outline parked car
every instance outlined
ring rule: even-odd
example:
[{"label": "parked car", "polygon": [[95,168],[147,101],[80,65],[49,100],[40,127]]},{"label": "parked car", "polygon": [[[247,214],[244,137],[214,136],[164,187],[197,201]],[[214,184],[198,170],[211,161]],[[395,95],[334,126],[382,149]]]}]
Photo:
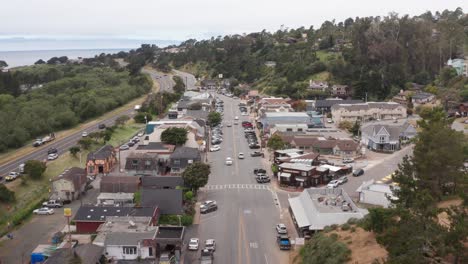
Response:
[{"label": "parked car", "polygon": [[344,163],[353,163],[354,161],[354,159],[350,158],[345,158],[341,161]]},{"label": "parked car", "polygon": [[202,204],[200,207],[200,213],[203,214],[204,214],[215,211],[218,209],[217,205],[214,201],[214,203],[210,203],[205,205]]},{"label": "parked car", "polygon": [[245,157],[244,153],[240,152],[238,155],[239,160],[240,159],[244,159]]},{"label": "parked car", "polygon": [[82,137],[87,137],[88,135],[89,134],[85,131],[83,132],[82,133]]},{"label": "parked car", "polygon": [[209,239],[205,241],[205,249],[207,249],[211,251],[215,251],[216,247],[216,244],[214,239]]},{"label": "parked car", "polygon": [[221,147],[218,145],[214,145],[210,147],[210,151],[213,152],[221,150]]},{"label": "parked car", "polygon": [[52,208],[59,208],[63,206],[63,205],[60,201],[56,200],[50,200],[42,203],[43,207]]},{"label": "parked car", "polygon": [[352,175],[356,177],[360,176],[364,174],[364,170],[362,169],[357,169],[353,171]]},{"label": "parked car", "polygon": [[329,189],[333,189],[338,187],[339,186],[339,182],[337,180],[333,180],[331,181],[327,184],[327,188]]},{"label": "parked car", "polygon": [[227,157],[225,161],[225,164],[228,165],[232,165],[233,163],[233,161],[231,157]]},{"label": "parked car", "polygon": [[132,141],[130,141],[126,144],[130,147],[131,147],[135,145],[136,144]]},{"label": "parked car", "polygon": [[106,125],[104,124],[99,124],[98,127],[100,129],[105,129],[106,127]]},{"label": "parked car", "polygon": [[253,171],[255,175],[262,174],[266,174],[266,170],[265,169],[257,168],[258,169],[254,169],[254,171]]},{"label": "parked car", "polygon": [[43,208],[36,209],[32,212],[35,214],[40,215],[50,215],[54,214],[54,210],[50,208],[45,207],[41,207]]},{"label": "parked car", "polygon": [[263,153],[259,151],[255,151],[250,154],[252,158],[253,157],[259,157],[263,155]]},{"label": "parked car", "polygon": [[234,120],[239,120],[239,118],[240,117],[236,116],[235,115]]},{"label": "parked car", "polygon": [[49,150],[48,148],[47,154],[51,154],[58,153],[58,150],[55,148],[50,148]]},{"label": "parked car", "polygon": [[260,174],[256,176],[256,179],[257,183],[269,183],[271,181],[270,177],[267,176],[263,174]]},{"label": "parked car", "polygon": [[348,180],[347,176],[343,176],[338,179],[337,180],[340,185],[346,183]]},{"label": "parked car", "polygon": [[123,145],[121,145],[119,149],[122,150],[128,150],[130,148],[129,145],[125,144]]},{"label": "parked car", "polygon": [[227,127],[231,127],[233,125],[229,122],[227,123],[226,124]]},{"label": "parked car", "polygon": [[5,178],[6,181],[12,181],[16,179],[20,176],[20,173],[16,172],[10,172],[9,175],[8,174]]},{"label": "parked car", "polygon": [[249,144],[249,148],[252,149],[259,149],[260,147],[260,145],[258,144]]},{"label": "parked car", "polygon": [[197,238],[191,238],[189,241],[188,246],[188,250],[198,250],[199,246],[199,239]]},{"label": "parked car", "polygon": [[276,230],[278,234],[286,234],[288,233],[287,228],[284,224],[280,223],[276,225]]},{"label": "parked car", "polygon": [[51,153],[53,154],[49,154],[47,158],[47,160],[54,160],[58,158],[58,154],[56,153]]},{"label": "parked car", "polygon": [[144,136],[144,132],[142,132],[144,131],[140,132],[136,135],[139,137],[140,137]]}]

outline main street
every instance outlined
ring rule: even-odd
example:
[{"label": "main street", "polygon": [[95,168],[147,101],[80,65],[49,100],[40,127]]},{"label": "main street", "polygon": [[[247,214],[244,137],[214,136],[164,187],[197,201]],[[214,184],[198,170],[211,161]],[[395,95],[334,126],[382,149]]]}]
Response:
[{"label": "main street", "polygon": [[[287,263],[289,254],[284,251],[280,251],[276,243],[276,235],[275,224],[282,222],[290,224],[289,231],[294,239],[294,234],[287,211],[287,205],[278,204],[276,192],[271,188],[270,184],[257,184],[253,174],[254,168],[262,167],[261,157],[250,157],[250,150],[244,136],[241,121],[248,120],[248,116],[241,116],[237,105],[239,101],[224,96],[220,96],[224,103],[224,112],[223,123],[229,122],[233,123],[234,117],[239,116],[239,125],[223,126],[223,141],[220,151],[208,153],[208,162],[211,166],[211,173],[208,184],[204,189],[199,192],[199,201],[215,200],[219,206],[217,211],[200,216],[199,224],[192,226],[186,235],[186,241],[192,237],[198,237],[202,245],[206,239],[214,238],[217,243],[215,258],[215,263],[265,263],[269,264],[278,263]],[[198,263],[200,252],[184,252],[184,263]],[[232,166],[225,166],[225,157],[232,157],[234,162]],[[238,152],[243,152],[246,157],[242,160],[237,158]]]}]

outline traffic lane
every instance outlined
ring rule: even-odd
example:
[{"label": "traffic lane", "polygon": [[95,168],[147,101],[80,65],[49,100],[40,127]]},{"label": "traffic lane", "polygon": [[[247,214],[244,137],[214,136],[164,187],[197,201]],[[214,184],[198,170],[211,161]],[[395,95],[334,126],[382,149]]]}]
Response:
[{"label": "traffic lane", "polygon": [[193,74],[182,72],[177,70],[173,70],[176,75],[183,79],[185,84],[186,84],[187,89],[193,89],[195,88],[196,80],[195,76],[191,75]]},{"label": "traffic lane", "polygon": [[[47,157],[45,154],[49,148],[56,148],[59,155],[64,153],[68,151],[69,147],[76,145],[78,141],[82,138],[82,133],[85,131],[89,133],[94,132],[99,130],[97,125],[92,125],[85,128],[62,139],[58,139],[37,148],[33,152],[15,160],[0,166],[0,175],[7,175],[11,171],[17,170],[19,165],[29,160],[42,160]],[[98,124],[106,124],[106,126],[112,126],[117,118],[122,115],[126,115],[133,116],[134,114],[133,108],[129,110],[107,119]]]},{"label": "traffic lane", "polygon": [[412,155],[413,150],[413,146],[407,146],[401,150],[392,154],[385,158],[380,162],[368,168],[364,168],[365,173],[361,176],[357,177],[353,177],[350,173],[348,176],[348,182],[341,186],[348,194],[354,198],[358,197],[357,189],[364,181],[375,180],[377,181],[391,174],[398,169],[398,164],[402,162],[404,156],[408,155]]}]

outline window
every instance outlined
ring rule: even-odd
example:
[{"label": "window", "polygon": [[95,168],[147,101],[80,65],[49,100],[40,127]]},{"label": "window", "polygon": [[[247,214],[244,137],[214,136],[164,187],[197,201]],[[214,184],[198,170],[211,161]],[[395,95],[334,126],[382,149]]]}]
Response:
[{"label": "window", "polygon": [[302,128],[298,128],[297,130],[298,132],[302,132],[304,130]]},{"label": "window", "polygon": [[123,254],[130,255],[136,255],[137,253],[137,247],[123,247]]},{"label": "window", "polygon": [[173,161],[174,165],[180,165],[180,160],[176,159],[174,160]]},{"label": "window", "polygon": [[286,131],[291,132],[293,131],[292,128],[287,128]]},{"label": "window", "polygon": [[385,136],[380,136],[380,140],[379,138],[380,143],[384,143],[385,141]]},{"label": "window", "polygon": [[94,171],[94,166],[89,166],[88,168],[88,172],[91,173],[95,172]]},{"label": "window", "polygon": [[135,166],[139,165],[138,164],[138,160],[132,160],[132,164]]}]

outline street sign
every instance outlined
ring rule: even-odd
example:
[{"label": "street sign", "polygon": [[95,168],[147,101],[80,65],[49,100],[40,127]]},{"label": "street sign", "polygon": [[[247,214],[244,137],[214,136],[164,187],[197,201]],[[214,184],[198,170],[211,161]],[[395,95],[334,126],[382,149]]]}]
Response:
[{"label": "street sign", "polygon": [[299,238],[299,237],[295,239],[295,244],[298,245],[304,245],[305,243],[305,239],[303,238]]},{"label": "street sign", "polygon": [[71,208],[64,208],[64,216],[67,217],[71,217],[72,216],[72,212]]}]

